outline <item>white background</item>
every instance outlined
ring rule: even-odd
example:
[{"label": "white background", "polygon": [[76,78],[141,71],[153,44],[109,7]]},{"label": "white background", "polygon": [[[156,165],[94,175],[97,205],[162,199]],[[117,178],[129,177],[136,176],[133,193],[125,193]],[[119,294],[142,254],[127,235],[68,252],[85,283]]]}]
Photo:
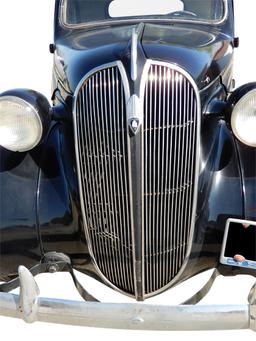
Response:
[{"label": "white background", "polygon": [[[52,56],[48,51],[48,46],[52,41],[54,0],[0,0],[0,93],[8,89],[20,87],[31,88],[41,92],[50,98],[51,94],[51,76]],[[246,339],[246,341],[255,340],[256,334],[249,331],[223,331],[201,332],[152,332],[124,331],[88,328],[53,325],[37,323],[32,325],[27,325],[21,321],[7,318],[0,318],[0,338],[13,340],[15,336],[20,340],[52,340],[57,339],[66,340],[92,339],[104,338],[104,340],[127,339],[140,339],[145,337],[149,340],[161,339],[167,340],[185,337],[191,340],[215,340],[219,338],[231,338],[235,340]],[[256,0],[235,0],[236,10],[236,29],[241,41],[240,48],[236,50],[235,77],[238,85],[251,81],[256,81],[256,47],[255,42]],[[238,276],[234,278],[217,279],[212,291],[201,303],[205,304],[228,303],[245,303],[249,289],[254,282],[254,278]],[[48,296],[75,299],[79,298],[68,275],[62,274],[42,275],[37,277],[42,296]],[[204,282],[210,273],[191,280],[181,288],[174,289],[165,294],[153,299],[149,303],[156,302],[166,304],[178,303],[195,292]],[[98,298],[104,301],[127,301],[127,299],[114,293],[110,290],[104,288],[90,279],[87,288],[96,289]],[[83,283],[87,282],[82,274],[80,278]]]}]

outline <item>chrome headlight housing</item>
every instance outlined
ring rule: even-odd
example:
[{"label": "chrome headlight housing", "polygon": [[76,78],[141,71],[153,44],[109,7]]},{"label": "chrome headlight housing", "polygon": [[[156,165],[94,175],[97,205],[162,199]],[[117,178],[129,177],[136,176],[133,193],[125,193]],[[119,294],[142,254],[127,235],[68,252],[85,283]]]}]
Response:
[{"label": "chrome headlight housing", "polygon": [[234,134],[238,140],[247,145],[252,147],[256,147],[256,87],[243,95],[236,103],[233,108],[231,116],[231,127]]},{"label": "chrome headlight housing", "polygon": [[[15,152],[25,152],[30,150],[37,146],[42,139],[45,127],[45,116],[49,115],[49,103],[42,95],[32,91],[20,90],[16,91],[14,90],[6,93],[0,96],[0,145],[8,150]],[[42,115],[42,112],[46,112],[46,115]]]}]

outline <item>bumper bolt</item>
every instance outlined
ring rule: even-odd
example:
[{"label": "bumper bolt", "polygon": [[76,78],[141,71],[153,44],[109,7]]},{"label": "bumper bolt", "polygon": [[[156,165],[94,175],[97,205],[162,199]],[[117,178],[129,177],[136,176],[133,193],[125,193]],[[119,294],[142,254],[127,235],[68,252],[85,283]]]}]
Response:
[{"label": "bumper bolt", "polygon": [[53,264],[49,266],[48,271],[50,273],[56,273],[58,270],[58,265],[57,264]]}]

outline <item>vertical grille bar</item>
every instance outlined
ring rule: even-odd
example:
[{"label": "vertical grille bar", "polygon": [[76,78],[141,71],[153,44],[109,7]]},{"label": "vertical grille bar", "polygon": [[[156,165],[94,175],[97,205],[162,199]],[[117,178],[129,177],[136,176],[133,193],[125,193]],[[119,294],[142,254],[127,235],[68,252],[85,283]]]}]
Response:
[{"label": "vertical grille bar", "polygon": [[195,182],[197,146],[198,106],[196,99],[195,90],[190,82],[183,73],[166,65],[157,64],[153,62],[149,69],[148,75],[145,86],[144,107],[144,163],[148,166],[144,168],[144,186],[145,256],[145,294],[148,295],[161,289],[169,284],[178,273],[184,261],[187,252],[192,222],[194,204],[193,199],[195,188]]}]

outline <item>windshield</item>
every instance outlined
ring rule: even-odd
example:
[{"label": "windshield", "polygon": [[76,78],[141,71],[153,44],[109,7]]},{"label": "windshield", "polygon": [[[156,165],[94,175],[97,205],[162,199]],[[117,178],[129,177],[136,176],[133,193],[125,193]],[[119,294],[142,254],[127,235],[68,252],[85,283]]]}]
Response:
[{"label": "windshield", "polygon": [[88,24],[101,24],[118,22],[126,20],[131,21],[159,21],[180,20],[210,23],[218,23],[224,20],[227,14],[227,0],[62,0],[62,19],[65,25],[70,25],[72,26]]}]

